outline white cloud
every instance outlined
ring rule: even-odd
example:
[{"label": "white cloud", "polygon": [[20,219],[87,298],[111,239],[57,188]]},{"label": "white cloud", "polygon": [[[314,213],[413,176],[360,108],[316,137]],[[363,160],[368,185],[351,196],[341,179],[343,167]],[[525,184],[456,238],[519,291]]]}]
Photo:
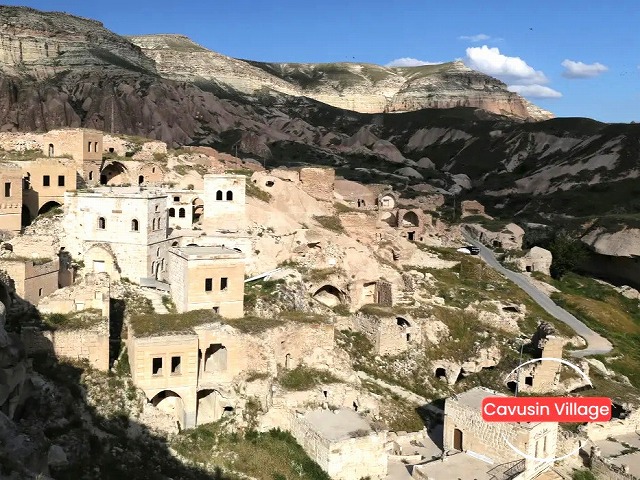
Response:
[{"label": "white cloud", "polygon": [[489,48],[486,44],[481,47],[471,47],[466,49],[467,58],[469,62],[470,67],[487,74],[500,78],[508,83],[513,82],[519,85],[531,85],[548,83],[548,80],[544,73],[536,70],[519,57],[511,57],[501,54],[498,48]]},{"label": "white cloud", "polygon": [[404,57],[393,60],[385,65],[387,67],[410,67],[428,65],[435,65],[443,62],[433,62],[420,60],[415,58],[407,57]]},{"label": "white cloud", "polygon": [[561,64],[565,69],[562,75],[567,78],[573,79],[586,78],[591,78],[599,75],[609,70],[608,67],[600,63],[586,64],[582,62],[578,62],[566,59]]},{"label": "white cloud", "polygon": [[461,40],[469,41],[473,43],[490,40],[488,39],[492,38],[488,35],[480,33],[481,34],[466,36],[459,36],[458,39]]},{"label": "white cloud", "polygon": [[561,93],[549,87],[541,85],[535,84],[530,85],[512,85],[508,86],[508,90],[519,94],[526,97],[537,98],[558,98],[563,97]]}]

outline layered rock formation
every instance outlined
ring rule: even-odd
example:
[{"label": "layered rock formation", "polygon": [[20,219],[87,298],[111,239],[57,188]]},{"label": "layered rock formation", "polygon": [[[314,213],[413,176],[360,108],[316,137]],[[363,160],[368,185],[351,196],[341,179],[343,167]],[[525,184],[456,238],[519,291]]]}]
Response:
[{"label": "layered rock formation", "polygon": [[308,97],[338,108],[364,113],[402,112],[431,108],[474,107],[494,113],[522,119],[541,120],[551,118],[552,114],[536,107],[515,93],[508,91],[505,84],[493,78],[468,68],[461,61],[416,67],[388,68],[373,64],[341,63],[319,64],[267,63],[238,60],[211,51],[180,35],[146,35],[128,37],[132,42],[141,47],[146,54],[155,61],[161,74],[167,78],[204,84],[211,83],[252,95],[271,91],[298,97]]}]

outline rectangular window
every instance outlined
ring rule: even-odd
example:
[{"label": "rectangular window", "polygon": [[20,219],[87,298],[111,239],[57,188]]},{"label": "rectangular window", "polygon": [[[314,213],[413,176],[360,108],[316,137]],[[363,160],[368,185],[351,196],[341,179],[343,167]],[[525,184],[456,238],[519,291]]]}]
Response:
[{"label": "rectangular window", "polygon": [[11,182],[5,182],[4,195],[6,197],[10,197],[11,195]]},{"label": "rectangular window", "polygon": [[212,291],[212,286],[213,282],[211,281],[214,279],[210,278],[206,278],[205,281],[205,291],[208,292]]},{"label": "rectangular window", "polygon": [[39,288],[39,297],[42,297],[43,293],[43,288]]},{"label": "rectangular window", "polygon": [[228,286],[228,278],[226,277],[222,277],[220,280],[220,290],[223,291],[227,290]]},{"label": "rectangular window", "polygon": [[98,142],[94,142],[94,152],[98,152]]},{"label": "rectangular window", "polygon": [[58,186],[65,186],[65,176],[63,175],[59,175],[58,178]]},{"label": "rectangular window", "polygon": [[91,152],[91,143],[89,140],[88,145],[88,150],[86,151]]},{"label": "rectangular window", "polygon": [[180,372],[181,361],[181,357],[179,356],[175,356],[171,358],[171,373],[174,374],[179,374]]},{"label": "rectangular window", "polygon": [[47,186],[46,187],[50,186],[50,176],[48,175],[44,175],[43,178],[43,186]]},{"label": "rectangular window", "polygon": [[162,358],[160,357],[154,357],[152,361],[152,374],[155,375],[162,375]]},{"label": "rectangular window", "polygon": [[180,197],[178,196],[174,196],[173,199],[174,202],[178,202],[180,201]]}]

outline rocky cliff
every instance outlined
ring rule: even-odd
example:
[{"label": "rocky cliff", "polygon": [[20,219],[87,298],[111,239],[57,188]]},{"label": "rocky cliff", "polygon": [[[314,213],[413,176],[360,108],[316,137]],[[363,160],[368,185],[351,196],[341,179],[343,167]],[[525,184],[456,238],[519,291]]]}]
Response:
[{"label": "rocky cliff", "polygon": [[298,97],[308,97],[338,108],[364,113],[400,112],[432,108],[472,107],[521,119],[541,120],[551,118],[552,114],[535,106],[518,95],[508,91],[504,83],[467,67],[461,61],[416,67],[388,68],[371,64],[346,63],[310,64],[282,63],[267,63],[239,60],[213,52],[180,35],[148,35],[128,37],[132,42],[141,47],[146,54],[155,61],[163,77],[203,84],[212,83],[219,87],[230,88],[249,95],[270,91]]}]

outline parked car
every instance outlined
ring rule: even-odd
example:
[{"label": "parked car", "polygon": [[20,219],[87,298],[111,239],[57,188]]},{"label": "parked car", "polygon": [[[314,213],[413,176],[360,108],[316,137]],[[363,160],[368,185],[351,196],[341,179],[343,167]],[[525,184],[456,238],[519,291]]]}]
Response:
[{"label": "parked car", "polygon": [[457,249],[458,252],[467,254],[472,255],[477,255],[480,253],[480,249],[478,247],[471,245],[467,246],[465,246]]}]

